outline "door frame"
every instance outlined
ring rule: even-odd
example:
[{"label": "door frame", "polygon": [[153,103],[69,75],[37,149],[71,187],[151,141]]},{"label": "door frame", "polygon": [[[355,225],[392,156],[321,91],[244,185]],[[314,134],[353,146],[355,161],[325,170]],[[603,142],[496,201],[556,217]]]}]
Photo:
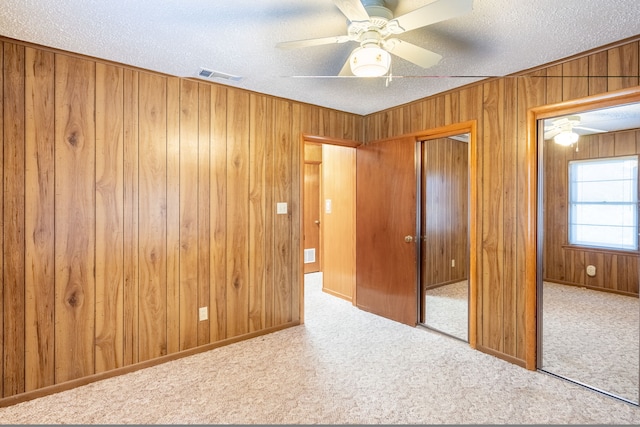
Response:
[{"label": "door frame", "polygon": [[[300,155],[300,159],[298,167],[300,172],[299,175],[300,178],[298,184],[301,204],[304,200],[304,173],[305,161],[304,154],[305,142],[324,145],[336,145],[346,147],[356,148],[363,144],[359,141],[313,135],[305,133],[301,133],[299,144]],[[299,272],[298,282],[300,287],[299,298],[299,302],[300,324],[304,324],[304,300],[305,296],[304,289],[304,242],[302,236],[299,240],[298,254]],[[304,235],[304,208],[299,209],[299,228],[298,232],[300,236]],[[356,299],[356,290],[354,290],[353,298],[354,304]]]},{"label": "door frame", "polygon": [[[469,189],[468,193],[469,243],[469,256],[467,261],[469,270],[469,299],[468,322],[468,343],[471,348],[477,349],[477,253],[478,249],[477,232],[477,216],[478,190],[477,175],[478,171],[477,164],[477,120],[472,120],[421,131],[411,135],[415,137],[416,146],[420,145],[422,141],[449,137],[464,133],[470,133],[468,152],[468,169]],[[419,222],[422,214],[419,202],[417,214]],[[420,290],[421,272],[418,270],[418,286]],[[420,268],[420,247],[418,247],[418,268]],[[418,293],[418,298],[422,299],[421,289]],[[418,311],[423,303],[418,301]],[[421,162],[416,167],[421,168]]]},{"label": "door frame", "polygon": [[526,279],[525,288],[525,364],[527,369],[532,370],[538,369],[539,358],[538,352],[539,334],[538,297],[539,282],[542,278],[542,235],[543,231],[540,226],[542,219],[543,199],[543,189],[540,185],[540,175],[543,160],[541,156],[542,146],[538,144],[538,121],[556,116],[576,113],[580,111],[604,108],[627,103],[640,102],[640,86],[619,90],[573,100],[531,108],[527,112],[526,174],[528,178],[527,182],[526,211],[527,223],[525,241],[525,275]]},{"label": "door frame", "polygon": [[[472,248],[476,247],[476,219],[477,182],[476,175],[477,169],[475,121],[434,128],[426,133],[422,133],[416,139],[416,149],[420,152],[417,163],[418,184],[418,204],[417,211],[420,239],[424,233],[422,229],[423,204],[422,195],[422,144],[427,141],[439,139],[462,134],[469,133],[469,141],[467,145],[467,179],[468,183],[467,198],[467,211],[468,243],[467,252],[468,288],[467,341],[472,348],[476,348],[477,338],[477,272],[476,268],[477,258],[476,253]],[[422,318],[425,307],[422,278],[422,243],[418,247],[418,319]],[[433,329],[425,324],[421,323],[426,328]],[[448,335],[446,332],[440,332]]]}]

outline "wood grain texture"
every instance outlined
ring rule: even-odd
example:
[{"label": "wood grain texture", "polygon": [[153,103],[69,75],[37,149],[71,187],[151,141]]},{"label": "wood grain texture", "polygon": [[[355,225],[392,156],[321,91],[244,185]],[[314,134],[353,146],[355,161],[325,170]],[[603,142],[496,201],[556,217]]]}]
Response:
[{"label": "wood grain texture", "polygon": [[[210,85],[198,84],[199,95],[198,152],[198,237],[197,243],[198,247],[198,276],[197,291],[199,308],[206,307],[208,315],[211,288],[210,281],[210,218],[209,214],[210,208],[210,157],[211,109],[211,89]],[[210,322],[207,314],[207,320],[198,320],[197,335],[197,345],[201,346],[210,343]]]},{"label": "wood grain texture", "polygon": [[26,147],[25,206],[31,207],[25,211],[25,254],[26,258],[25,283],[26,300],[25,305],[25,390],[30,391],[55,384],[54,348],[55,342],[54,328],[55,282],[54,258],[55,254],[54,225],[55,187],[54,138],[55,110],[54,101],[54,54],[27,47],[25,54],[25,63],[30,65],[25,67],[25,113],[25,143]]},{"label": "wood grain texture", "polygon": [[[273,197],[271,209],[275,211],[276,203],[287,203],[289,213],[276,215],[273,218],[274,227],[273,242],[273,266],[274,270],[273,295],[274,308],[273,315],[273,327],[291,321],[292,317],[292,309],[291,305],[292,289],[288,284],[292,276],[293,249],[291,245],[293,205],[291,200],[292,174],[292,161],[293,139],[290,133],[290,125],[292,118],[291,104],[287,101],[275,100],[273,105],[275,116],[280,119],[274,123],[273,160]],[[295,146],[299,146],[299,139],[295,140]],[[327,129],[326,133],[330,134],[330,129]]]},{"label": "wood grain texture", "polygon": [[[421,199],[422,213],[421,269],[423,289],[468,279],[468,261],[469,233],[468,220],[469,216],[468,205],[469,189],[468,182],[468,144],[449,138],[438,138],[422,142],[422,184],[423,194]],[[451,266],[453,259],[456,266]]]},{"label": "wood grain texture", "polygon": [[139,359],[138,345],[139,337],[138,332],[139,270],[138,262],[139,258],[138,246],[139,230],[138,205],[139,189],[138,185],[139,171],[139,132],[139,120],[138,116],[139,98],[139,87],[138,72],[125,69],[123,73],[123,89],[124,93],[123,110],[123,149],[124,157],[123,196],[124,222],[123,226],[124,256],[124,282],[123,297],[124,313],[123,326],[124,330],[123,345],[123,362],[125,366],[137,363]]},{"label": "wood grain texture", "polygon": [[139,121],[138,234],[139,291],[138,310],[138,345],[139,361],[145,361],[167,354],[166,329],[167,312],[166,307],[167,286],[166,265],[166,205],[167,201],[166,186],[167,145],[166,136],[167,112],[166,101],[167,97],[166,78],[146,73],[139,73]]},{"label": "wood grain texture", "polygon": [[517,82],[513,79],[505,79],[504,118],[504,165],[503,174],[504,216],[503,220],[504,238],[504,273],[503,296],[504,326],[503,330],[504,352],[508,354],[517,354],[518,335],[517,327],[518,327],[517,315],[519,308],[517,304],[518,300],[518,283],[522,282],[518,274],[518,268],[521,260],[516,250],[518,236],[516,228],[519,215],[518,208],[521,204],[517,190],[518,179],[517,168],[518,153],[517,134],[518,125],[517,114]]},{"label": "wood grain texture", "polygon": [[[571,83],[561,64],[539,69],[535,77],[529,74],[517,78],[517,115],[500,117],[515,104],[507,84],[503,82],[505,93],[501,98],[504,105],[495,107],[495,115],[485,118],[484,87],[495,83],[483,82],[399,107],[398,111],[389,110],[365,117],[353,115],[255,94],[265,105],[266,138],[264,158],[265,194],[264,228],[265,249],[264,284],[265,328],[285,318],[297,319],[296,303],[302,293],[295,281],[301,276],[297,250],[301,233],[295,223],[301,202],[299,192],[295,187],[299,181],[298,160],[301,153],[297,147],[301,131],[319,136],[349,139],[358,134],[364,141],[376,141],[387,137],[395,138],[394,132],[409,133],[432,128],[438,124],[456,120],[456,102],[459,110],[459,121],[477,121],[478,150],[475,155],[479,164],[485,166],[496,162],[486,158],[494,153],[484,144],[503,145],[504,170],[516,170],[518,184],[493,188],[497,178],[488,175],[494,173],[494,168],[479,167],[472,171],[472,185],[478,185],[470,208],[475,210],[479,230],[493,230],[503,233],[496,241],[512,249],[515,238],[515,254],[508,255],[517,262],[516,270],[510,273],[513,280],[503,276],[501,287],[516,287],[516,314],[526,311],[525,320],[526,328],[507,326],[505,331],[516,331],[516,355],[503,353],[513,351],[513,344],[507,341],[501,351],[485,348],[510,360],[520,360],[522,335],[526,335],[527,366],[531,368],[531,348],[535,356],[535,345],[530,337],[535,335],[535,297],[535,290],[528,285],[535,280],[530,262],[531,233],[536,229],[530,209],[535,200],[535,190],[527,191],[526,203],[511,205],[517,198],[510,193],[519,191],[521,174],[526,173],[528,183],[535,178],[535,170],[530,163],[528,154],[525,161],[521,155],[522,135],[530,133],[521,120],[531,106],[561,102],[564,96],[571,97],[575,88],[565,87]],[[178,350],[180,325],[176,290],[179,284],[175,280],[179,249],[179,215],[175,214],[179,206],[179,167],[180,151],[179,118],[180,114],[178,90],[181,80],[122,66],[123,74],[123,220],[123,272],[124,276],[123,301],[123,364],[130,365],[144,360],[151,362],[159,355]],[[92,373],[96,362],[88,352],[95,350],[96,331],[92,330],[96,317],[105,314],[103,309],[96,310],[93,304],[98,295],[95,291],[97,283],[91,273],[77,283],[88,285],[82,301],[92,307],[74,310],[79,315],[71,316],[63,302],[65,274],[72,271],[78,279],[82,272],[92,272],[93,263],[97,268],[99,247],[92,230],[96,230],[98,213],[94,211],[99,196],[95,187],[98,169],[88,172],[87,165],[92,167],[97,151],[85,161],[86,145],[75,151],[69,149],[66,135],[67,117],[83,119],[72,123],[83,131],[82,142],[95,126],[92,122],[98,107],[94,94],[104,91],[108,94],[107,87],[98,89],[93,80],[98,64],[121,67],[104,61],[65,54],[50,48],[40,49],[32,45],[28,47],[37,51],[36,56],[46,53],[53,54],[56,59],[53,70],[27,70],[26,65],[22,74],[26,79],[22,88],[14,85],[11,68],[4,59],[21,43],[2,40],[3,53],[0,58],[3,63],[1,77],[3,90],[1,115],[3,148],[1,152],[3,177],[8,175],[4,168],[8,166],[7,153],[11,154],[11,147],[6,148],[15,123],[6,120],[9,109],[24,103],[24,112],[28,111],[29,102],[36,106],[36,100],[19,99],[29,95],[25,85],[35,83],[37,72],[54,74],[42,78],[54,81],[56,100],[54,106],[55,128],[47,129],[45,113],[32,121],[34,128],[29,130],[30,118],[24,121],[25,144],[29,143],[28,132],[38,135],[37,141],[53,140],[56,144],[54,177],[55,213],[47,218],[55,227],[54,263],[55,287],[54,323],[46,324],[46,317],[40,317],[38,327],[42,334],[55,335],[54,355],[57,374],[54,381],[59,385],[74,375],[82,375],[86,372]],[[229,230],[239,229],[235,217],[227,217],[228,200],[234,205],[244,205],[248,214],[244,219],[248,231],[251,208],[250,196],[252,165],[247,168],[247,191],[243,197],[229,190],[227,160],[230,156],[230,149],[238,138],[244,138],[251,132],[252,118],[238,123],[234,120],[238,96],[233,95],[230,103],[227,97],[228,88],[204,82],[198,83],[211,88],[209,165],[209,210],[210,232],[209,256],[211,289],[209,294],[210,320],[209,338],[212,343],[225,339],[229,321],[236,322],[235,317],[227,317],[227,271],[233,250],[227,251]],[[32,202],[32,194],[27,182],[31,185],[36,177],[40,177],[31,166],[35,155],[44,160],[47,155],[45,146],[36,148],[37,153],[29,152],[34,146],[25,145],[24,162],[24,222],[22,256],[27,269],[23,269],[24,300],[22,305],[9,306],[3,297],[2,302],[0,345],[5,356],[1,365],[4,378],[24,378],[26,391],[27,384],[46,383],[46,379],[32,377],[45,365],[33,366],[44,363],[45,352],[36,357],[26,351],[36,348],[30,332],[36,310],[31,299],[32,291],[37,289],[38,298],[46,298],[43,289],[36,287],[29,275],[36,271],[28,261],[40,256],[27,247],[30,237],[27,227],[33,227],[35,213],[30,203],[50,203],[50,201]],[[638,76],[637,66],[638,40],[604,51],[588,55],[588,94],[611,93],[619,87],[633,88]],[[496,266],[507,258],[506,252],[498,250],[499,246],[485,245],[485,239],[477,239],[469,259],[477,257],[480,261],[469,277],[494,277],[493,270],[485,271],[490,266]],[[484,330],[484,321],[492,325],[508,322],[506,319],[513,319],[511,307],[497,307],[499,311],[479,310],[476,315],[477,331],[470,331],[470,345],[475,332]],[[495,205],[484,206],[492,202],[491,193],[494,189],[499,192],[506,203],[502,211],[506,216],[495,225],[482,223],[482,219],[495,211]],[[615,278],[629,266],[629,259],[616,259],[606,254],[601,257],[606,273]],[[282,196],[287,197],[292,217],[285,229],[277,228],[285,225],[275,213],[275,204]],[[26,337],[22,348],[9,341],[10,336],[5,333],[8,329],[16,330],[14,324],[26,319],[24,334],[18,334]],[[8,199],[10,205],[21,190],[16,187],[10,188],[14,195],[5,194],[2,184],[3,219],[9,215],[5,205]],[[74,219],[68,219],[66,210],[70,208],[70,200],[80,200],[73,205],[74,212],[81,212],[78,231]],[[17,235],[9,223],[3,223],[3,244]],[[519,258],[525,252],[527,284],[521,283]],[[494,299],[493,291],[477,293],[479,307],[485,306],[484,298]],[[510,140],[512,120],[518,120],[517,141]],[[250,249],[238,260],[250,271]],[[83,246],[87,249],[77,258],[71,258],[72,248]],[[627,291],[632,290],[634,278],[619,282]],[[7,258],[2,262],[2,268],[16,266],[14,260]],[[69,363],[70,348],[74,348],[78,363]],[[564,110],[576,107],[574,100],[565,99]],[[199,104],[197,113],[200,120],[208,103]],[[619,152],[629,151],[628,138],[626,143],[619,144]],[[2,381],[2,396],[13,392]],[[38,271],[43,272],[46,256],[39,259]],[[518,144],[516,152],[506,150],[506,144]],[[288,153],[280,152],[286,139],[290,145]],[[199,252],[198,274],[204,274],[201,257]],[[495,286],[496,282],[488,283],[483,279],[478,281],[481,288],[486,285]],[[248,327],[250,309],[247,305],[244,322]],[[106,123],[117,122],[118,117],[104,117]],[[206,131],[198,127],[199,144]],[[532,151],[531,139],[527,137],[527,152]],[[198,203],[206,197],[206,191],[198,194]],[[38,96],[45,97],[44,81],[43,90],[38,89]],[[520,240],[520,232],[527,236],[524,245]],[[590,254],[584,254],[584,262],[591,262]],[[598,149],[607,149],[607,144],[601,141]],[[284,173],[281,165],[286,157],[287,168]],[[199,186],[203,178],[199,169],[197,181]],[[242,97],[251,97],[249,93],[238,90]],[[7,284],[3,282],[3,295],[7,296]],[[626,76],[613,75],[619,71],[630,74]],[[289,259],[288,268],[279,261]],[[512,294],[501,301],[513,301]],[[198,216],[202,215],[202,206],[198,205]],[[17,317],[7,320],[14,310]],[[198,156],[198,168],[202,165],[202,158]],[[249,159],[251,159],[251,141],[249,141]],[[525,298],[519,293],[526,287]],[[581,150],[580,155],[587,155],[586,150]],[[623,98],[628,102],[637,98]],[[601,262],[596,254],[594,262]],[[287,188],[283,181],[294,187]],[[475,308],[470,306],[471,317]],[[566,65],[565,71],[574,65]],[[502,142],[494,141],[494,135]],[[526,85],[520,82],[527,78]],[[520,322],[521,317],[516,317],[516,322]],[[81,140],[72,138],[77,144]],[[39,185],[47,186],[42,180]],[[92,215],[97,217],[86,221]],[[199,292],[206,292],[204,286]],[[8,273],[3,270],[3,278]],[[74,226],[72,234],[70,223]],[[81,167],[73,168],[76,163]],[[584,87],[578,91],[584,93]],[[88,380],[94,377],[84,376]]]},{"label": "wood grain texture", "polygon": [[608,87],[607,71],[608,65],[608,54],[606,50],[602,52],[598,52],[593,54],[588,57],[588,61],[589,77],[588,81],[589,89],[589,95],[594,95],[606,92]]},{"label": "wood grain texture", "polygon": [[416,143],[414,137],[375,143],[359,147],[357,154],[356,237],[356,269],[357,307],[412,326],[417,323],[417,247],[415,242],[405,243],[405,236],[416,236],[416,181]]},{"label": "wood grain texture", "polygon": [[[0,132],[0,142],[4,145],[4,106],[5,102],[4,93],[4,51],[6,43],[0,41],[0,71],[0,85],[3,89],[3,96],[0,96],[0,125],[2,125],[2,132]],[[5,342],[4,337],[4,298],[0,298],[0,308],[2,311],[3,315],[0,316],[0,331],[3,331],[0,335],[0,348],[2,352],[4,352]],[[0,186],[0,209],[0,216],[4,217],[4,210],[3,206],[4,196],[3,186]],[[4,175],[4,150],[0,150],[0,174]],[[0,381],[0,397],[4,397],[4,381]],[[4,363],[0,363],[0,375],[1,373],[4,379],[5,371]],[[4,261],[0,265],[0,275],[4,276]],[[0,283],[0,291],[4,296],[4,279]],[[4,244],[3,239],[0,239],[0,250],[3,253]]]},{"label": "wood grain texture", "polygon": [[265,163],[265,153],[268,139],[267,108],[267,101],[265,97],[252,94],[250,98],[250,133],[249,137],[251,142],[249,165],[250,174],[249,181],[250,188],[249,199],[250,203],[249,222],[249,331],[255,331],[264,328],[266,323],[265,270],[267,251],[265,236],[267,225],[265,221],[266,201],[266,194],[268,190],[266,186]]},{"label": "wood grain texture", "polygon": [[228,193],[234,196],[227,199],[227,216],[230,220],[227,225],[227,288],[226,295],[227,317],[227,337],[232,337],[249,332],[249,264],[248,260],[249,252],[249,147],[249,94],[237,90],[228,88],[227,95],[227,128],[229,132],[227,136],[227,183]]},{"label": "wood grain texture", "polygon": [[4,356],[2,360],[3,366],[3,384],[4,396],[14,395],[25,391],[25,363],[23,355],[25,350],[25,320],[24,316],[25,292],[25,177],[25,47],[5,42],[4,51],[3,119],[5,124],[4,130],[3,177],[3,261],[3,314]]},{"label": "wood grain texture", "polygon": [[227,338],[227,308],[226,304],[227,292],[227,240],[226,236],[227,222],[227,199],[228,195],[227,182],[227,88],[213,86],[211,94],[211,120],[210,175],[210,209],[209,213],[210,229],[210,276],[211,286],[209,307],[210,325],[210,343]]},{"label": "wood grain texture", "polygon": [[180,350],[190,349],[198,345],[198,197],[199,192],[198,165],[199,161],[198,154],[198,118],[198,83],[182,80],[180,90],[180,236],[180,255],[179,259],[180,271]]},{"label": "wood grain texture", "polygon": [[[536,234],[536,229],[530,226],[530,218],[536,216],[537,201],[530,202],[532,195],[531,185],[536,181],[535,171],[531,171],[526,167],[518,167],[517,172],[517,190],[518,195],[516,229],[516,253],[519,260],[516,274],[518,282],[526,285],[517,287],[517,296],[516,329],[517,337],[515,358],[526,361],[527,366],[535,367],[535,360],[528,360],[530,348],[536,348],[537,330],[535,310],[537,304],[536,297],[536,292],[532,292],[528,284],[531,269],[535,272],[536,247],[528,248],[529,237]],[[545,71],[537,71],[518,79],[517,132],[517,142],[518,148],[516,164],[521,165],[527,165],[527,160],[531,150],[535,151],[535,140],[530,140],[527,126],[528,114],[529,109],[544,104],[545,90]]]},{"label": "wood grain texture", "polygon": [[329,145],[324,145],[323,150],[322,175],[322,184],[323,198],[332,200],[332,209],[330,213],[325,212],[322,216],[323,243],[322,247],[323,271],[323,290],[352,302],[356,284],[356,187],[356,149],[352,148]]},{"label": "wood grain texture", "polygon": [[55,203],[55,265],[56,271],[55,346],[56,383],[83,377],[94,373],[95,303],[95,188],[95,62],[58,55],[56,59],[55,98],[55,160],[56,164],[55,185],[56,198]]},{"label": "wood grain texture", "polygon": [[[0,78],[3,94],[0,98],[3,149],[0,153],[2,213],[2,307],[0,345],[3,356],[0,396],[12,397],[88,381],[124,369],[134,369],[172,354],[178,358],[182,348],[188,353],[228,339],[229,332],[237,339],[302,320],[302,261],[300,247],[301,190],[296,183],[301,179],[301,138],[306,128],[347,143],[353,134],[363,135],[362,117],[237,90],[228,98],[228,89],[217,85],[155,74],[104,61],[3,41]],[[287,201],[289,215],[276,216],[275,201]],[[209,320],[198,321],[198,308],[209,307]],[[227,296],[235,281],[241,285],[231,301]],[[182,287],[181,277],[194,287]]]},{"label": "wood grain texture", "polygon": [[123,354],[124,332],[123,321],[124,303],[123,296],[124,288],[123,229],[124,225],[123,210],[124,190],[123,175],[124,171],[123,148],[123,69],[118,67],[96,64],[96,227],[96,268],[95,272],[96,288],[96,310],[95,367],[96,372],[108,371],[123,366]]},{"label": "wood grain texture", "polygon": [[608,91],[613,91],[636,86],[639,84],[640,69],[639,48],[639,42],[636,41],[617,47],[608,50],[607,63],[607,75],[609,76],[607,84]]},{"label": "wood grain texture", "polygon": [[563,86],[563,92],[562,96],[564,100],[569,99],[574,99],[584,97],[589,94],[589,84],[588,80],[589,70],[589,58],[586,57],[581,58],[566,62],[562,64]]},{"label": "wood grain texture", "polygon": [[167,354],[172,354],[180,351],[181,342],[180,337],[181,320],[180,299],[181,288],[180,281],[180,255],[181,251],[180,238],[181,227],[180,218],[181,209],[180,198],[180,159],[181,135],[180,131],[181,107],[180,103],[181,87],[181,80],[177,78],[167,78],[167,167],[167,250],[166,266],[167,276],[167,296],[166,300],[167,308]]},{"label": "wood grain texture", "polygon": [[479,344],[498,351],[504,352],[504,267],[504,210],[505,202],[503,190],[504,186],[504,113],[505,83],[502,79],[484,85],[484,97],[483,106],[484,110],[483,125],[484,130],[482,163],[484,180],[483,184],[486,188],[486,192],[482,202],[482,253],[481,257],[482,269],[481,281],[483,326]]},{"label": "wood grain texture", "polygon": [[[302,227],[302,188],[299,184],[302,179],[302,170],[300,166],[303,157],[302,148],[303,137],[301,113],[302,109],[300,104],[292,102],[291,106],[290,149],[290,162],[291,174],[289,178],[290,190],[291,233],[290,237],[291,253],[291,268],[289,277],[291,293],[290,300],[291,322],[303,322],[304,298],[303,288],[304,284],[304,278],[302,266],[303,254],[300,250],[302,239],[301,231]],[[351,119],[353,115],[339,113],[339,118],[336,123],[335,134],[342,134],[342,139],[349,137],[352,124]]]}]

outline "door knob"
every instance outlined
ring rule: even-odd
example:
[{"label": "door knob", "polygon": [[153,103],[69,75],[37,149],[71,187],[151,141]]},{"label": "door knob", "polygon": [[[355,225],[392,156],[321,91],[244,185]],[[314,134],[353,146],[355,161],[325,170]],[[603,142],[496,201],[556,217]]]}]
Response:
[{"label": "door knob", "polygon": [[317,226],[318,224],[319,226],[320,222],[319,220],[315,220],[314,222]]},{"label": "door knob", "polygon": [[404,239],[406,243],[410,243],[414,241],[414,240],[413,236],[408,235],[404,237]]}]

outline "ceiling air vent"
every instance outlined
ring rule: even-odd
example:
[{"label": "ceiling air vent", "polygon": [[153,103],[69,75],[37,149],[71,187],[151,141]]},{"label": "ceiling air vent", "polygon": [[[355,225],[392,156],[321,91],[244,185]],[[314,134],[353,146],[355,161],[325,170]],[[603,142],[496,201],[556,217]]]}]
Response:
[{"label": "ceiling air vent", "polygon": [[238,81],[242,80],[242,77],[207,69],[201,68],[198,74],[199,77],[210,79],[217,79],[215,78],[234,81]]}]

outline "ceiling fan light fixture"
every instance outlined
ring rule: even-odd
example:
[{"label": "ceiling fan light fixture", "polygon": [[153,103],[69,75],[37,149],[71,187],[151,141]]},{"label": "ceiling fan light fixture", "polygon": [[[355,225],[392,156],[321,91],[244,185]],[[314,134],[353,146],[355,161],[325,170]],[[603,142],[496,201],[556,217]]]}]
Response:
[{"label": "ceiling fan light fixture", "polygon": [[569,146],[577,142],[579,138],[578,134],[570,130],[565,130],[554,136],[554,142],[560,145],[565,146]]},{"label": "ceiling fan light fixture", "polygon": [[368,46],[363,46],[355,49],[350,56],[350,67],[353,74],[359,77],[377,77],[385,75],[388,71],[391,63],[391,55],[385,50],[376,45],[370,45]]}]

